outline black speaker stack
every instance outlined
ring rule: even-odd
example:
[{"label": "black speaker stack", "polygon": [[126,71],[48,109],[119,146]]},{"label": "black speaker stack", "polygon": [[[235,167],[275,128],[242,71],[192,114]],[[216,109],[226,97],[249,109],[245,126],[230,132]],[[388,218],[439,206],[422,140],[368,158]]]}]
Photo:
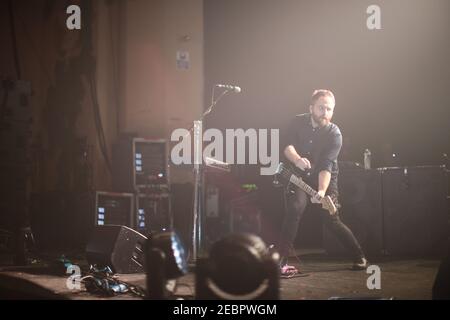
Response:
[{"label": "black speaker stack", "polygon": [[122,225],[132,228],[145,235],[155,232],[165,231],[172,228],[171,196],[169,190],[169,171],[167,145],[165,140],[158,140],[124,136],[113,146],[113,191],[96,191],[95,225],[100,226],[112,224]]},{"label": "black speaker stack", "polygon": [[[445,250],[449,233],[448,190],[448,180],[446,166],[416,166],[414,167],[391,167],[375,169],[348,169],[340,171],[339,180],[339,197],[342,207],[339,214],[344,223],[351,229],[368,255],[417,256],[430,256],[441,255]],[[327,252],[334,255],[344,255],[349,254],[329,230],[323,229],[323,244]]]},{"label": "black speaker stack", "polygon": [[124,136],[113,146],[112,176],[113,191],[97,191],[95,198],[95,218],[93,222],[95,226],[90,241],[87,246],[86,251],[88,262],[92,265],[111,267],[113,272],[120,273],[135,273],[144,271],[144,249],[146,238],[152,234],[174,229],[171,208],[171,195],[169,191],[169,177],[167,149],[166,141]]}]

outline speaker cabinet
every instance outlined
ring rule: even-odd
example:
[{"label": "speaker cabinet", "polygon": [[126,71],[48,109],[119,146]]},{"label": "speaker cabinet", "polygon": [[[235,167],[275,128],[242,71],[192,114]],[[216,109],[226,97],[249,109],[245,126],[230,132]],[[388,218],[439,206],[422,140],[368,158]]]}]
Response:
[{"label": "speaker cabinet", "polygon": [[108,225],[125,225],[132,228],[134,225],[133,217],[134,203],[134,194],[128,193],[122,193],[98,191],[96,192],[95,217],[94,224],[99,226]]},{"label": "speaker cabinet", "polygon": [[[339,201],[342,207],[339,211],[341,220],[350,228],[360,243],[364,251],[368,255],[380,255],[383,251],[383,228],[382,205],[382,180],[381,171],[374,169],[367,170],[357,169],[348,169],[341,172],[339,176]],[[329,254],[338,255],[346,255],[350,254],[342,245],[336,237],[324,226],[323,233],[323,243],[324,247]]]},{"label": "speaker cabinet", "polygon": [[144,272],[144,248],[147,238],[143,235],[125,226],[115,225],[96,226],[86,249],[86,253],[87,259],[90,265],[96,265],[100,267],[110,266],[113,272],[123,274]]},{"label": "speaker cabinet", "polygon": [[444,166],[425,166],[421,167],[383,168],[383,196],[384,226],[386,253],[394,255],[430,255],[442,253],[445,248],[446,242],[449,232],[447,206],[447,180]]},{"label": "speaker cabinet", "polygon": [[171,213],[170,196],[168,193],[154,193],[150,194],[136,194],[136,204],[135,229],[144,234],[147,235],[153,232],[161,232],[171,230],[173,225]]},{"label": "speaker cabinet", "polygon": [[155,140],[133,137],[123,137],[114,144],[112,149],[113,183],[114,190],[122,192],[133,192],[145,193],[149,191],[168,191],[169,179],[168,150],[166,140]]}]

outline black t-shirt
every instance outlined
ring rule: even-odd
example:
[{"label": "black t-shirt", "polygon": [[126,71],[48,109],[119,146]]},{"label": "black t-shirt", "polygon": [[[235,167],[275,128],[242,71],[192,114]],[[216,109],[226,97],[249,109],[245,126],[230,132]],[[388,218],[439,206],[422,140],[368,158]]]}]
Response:
[{"label": "black t-shirt", "polygon": [[319,172],[325,170],[331,172],[331,179],[329,189],[337,189],[338,164],[337,160],[342,144],[342,135],[337,125],[331,123],[324,127],[312,127],[311,114],[298,114],[293,120],[285,133],[285,144],[283,151],[287,145],[292,145],[300,156],[308,159],[311,163],[311,170],[306,171],[303,178],[311,184],[311,186],[316,188],[318,184],[318,176]]}]

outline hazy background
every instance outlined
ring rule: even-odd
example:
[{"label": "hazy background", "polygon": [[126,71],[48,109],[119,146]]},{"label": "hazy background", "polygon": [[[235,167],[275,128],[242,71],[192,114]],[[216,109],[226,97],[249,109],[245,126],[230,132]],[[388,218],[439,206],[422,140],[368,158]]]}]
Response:
[{"label": "hazy background", "polygon": [[[374,165],[381,166],[398,164],[407,165],[442,164],[442,153],[450,151],[449,127],[450,111],[447,94],[450,87],[450,17],[450,2],[445,0],[424,1],[420,0],[373,1],[357,0],[330,1],[272,0],[209,0],[204,2],[205,104],[210,101],[212,85],[218,82],[242,86],[242,93],[225,97],[208,119],[209,127],[228,128],[284,128],[289,119],[296,113],[307,112],[311,93],[314,88],[329,88],[334,92],[337,100],[334,122],[340,126],[344,136],[344,151],[340,160],[362,161],[363,150],[367,147],[372,150]],[[366,25],[367,7],[376,3],[381,9],[381,30],[369,30]],[[398,162],[383,160],[381,152],[390,149],[397,154]]]}]

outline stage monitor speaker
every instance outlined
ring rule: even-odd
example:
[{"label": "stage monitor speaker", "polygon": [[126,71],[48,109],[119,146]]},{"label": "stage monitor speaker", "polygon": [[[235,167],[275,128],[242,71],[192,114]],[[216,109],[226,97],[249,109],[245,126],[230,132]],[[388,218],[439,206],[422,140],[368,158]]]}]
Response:
[{"label": "stage monitor speaker", "polygon": [[90,265],[96,265],[99,267],[104,267],[109,266],[113,272],[123,274],[144,272],[144,248],[147,238],[143,235],[125,226],[115,225],[96,226],[92,236],[87,246],[86,251],[87,260]]},{"label": "stage monitor speaker", "polygon": [[[339,211],[340,218],[352,231],[360,243],[365,253],[374,256],[379,255],[383,253],[383,231],[382,202],[382,186],[381,171],[374,169],[367,170],[361,169],[350,169],[341,171],[338,181],[339,185],[339,201],[342,207]],[[350,254],[324,224],[323,235],[323,245],[326,251],[332,255],[350,255]]]},{"label": "stage monitor speaker", "polygon": [[424,166],[417,167],[383,168],[383,191],[385,247],[388,254],[397,255],[429,255],[442,254],[445,250],[446,240],[449,234],[449,225],[446,200],[448,191],[445,170],[444,166]]}]

